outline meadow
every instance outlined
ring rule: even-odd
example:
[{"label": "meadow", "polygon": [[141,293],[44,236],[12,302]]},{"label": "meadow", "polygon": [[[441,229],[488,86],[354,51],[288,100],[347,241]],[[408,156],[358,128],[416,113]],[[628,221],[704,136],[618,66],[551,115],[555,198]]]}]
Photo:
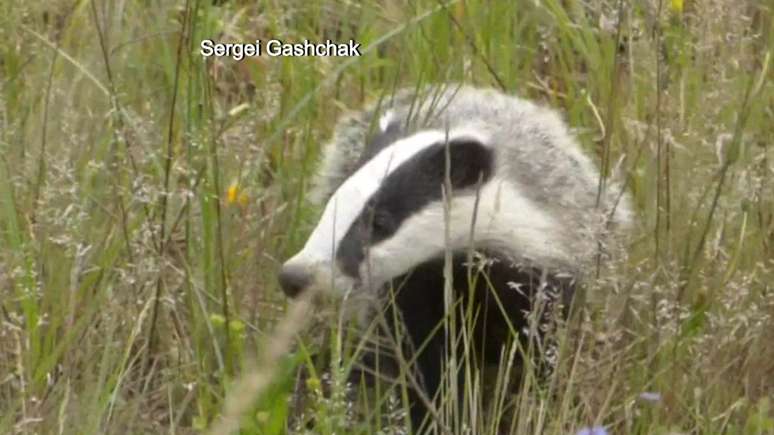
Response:
[{"label": "meadow", "polygon": [[[313,309],[309,297],[289,304],[275,282],[278,265],[303,244],[319,213],[305,198],[318,159],[337,117],[401,88],[443,82],[458,82],[495,87],[559,110],[582,145],[606,175],[621,174],[638,214],[622,260],[600,265],[562,332],[558,364],[547,385],[527,381],[516,391],[500,385],[493,410],[473,405],[466,417],[450,416],[445,431],[462,434],[573,434],[592,426],[611,434],[774,434],[774,15],[771,0],[488,0],[288,1],[11,0],[0,3],[0,433],[316,433],[403,433],[401,395],[375,391],[377,407],[353,411],[346,376],[354,357],[334,302]],[[249,57],[240,61],[200,56],[200,41],[247,42],[270,39],[359,42],[362,57]]]}]

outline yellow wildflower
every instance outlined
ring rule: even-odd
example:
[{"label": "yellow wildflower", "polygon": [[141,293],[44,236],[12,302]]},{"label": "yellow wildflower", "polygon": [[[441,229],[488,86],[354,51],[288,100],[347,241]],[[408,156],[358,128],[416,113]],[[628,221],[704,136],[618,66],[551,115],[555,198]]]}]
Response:
[{"label": "yellow wildflower", "polygon": [[238,182],[233,182],[228,188],[226,192],[226,202],[230,205],[237,204],[243,207],[247,207],[249,200],[249,196],[241,187]]},{"label": "yellow wildflower", "polygon": [[673,12],[678,13],[682,13],[684,5],[684,0],[671,0],[671,8]]},{"label": "yellow wildflower", "polygon": [[228,187],[227,192],[227,202],[228,204],[232,204],[236,203],[239,198],[240,194],[240,188],[237,182],[234,182]]}]

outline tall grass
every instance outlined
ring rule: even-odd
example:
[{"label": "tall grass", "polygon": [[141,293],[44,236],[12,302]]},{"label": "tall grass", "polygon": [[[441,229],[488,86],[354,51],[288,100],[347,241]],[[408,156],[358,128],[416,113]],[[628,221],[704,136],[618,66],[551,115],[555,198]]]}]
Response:
[{"label": "tall grass", "polygon": [[[560,109],[585,148],[607,175],[620,174],[634,198],[639,219],[622,264],[599,264],[598,279],[586,284],[584,305],[560,335],[560,358],[548,387],[527,382],[519,391],[498,385],[486,418],[474,403],[464,425],[443,420],[454,433],[496,433],[500,419],[515,413],[511,433],[571,433],[583,426],[604,425],[610,433],[774,433],[774,160],[773,5],[765,0],[651,1],[367,1],[253,2],[42,1],[8,1],[0,5],[0,397],[0,430],[4,433],[183,433],[239,427],[245,433],[278,433],[313,420],[315,433],[399,433],[405,406],[404,393],[375,390],[375,399],[353,411],[346,377],[363,343],[340,323],[335,305],[327,304],[310,317],[306,301],[289,309],[275,282],[276,266],[303,242],[317,213],[304,199],[310,176],[337,116],[403,86],[455,81],[498,87]],[[205,38],[227,41],[356,39],[365,49],[360,58],[252,58],[238,62],[200,57],[197,44]],[[515,376],[503,364],[502,382]]]}]

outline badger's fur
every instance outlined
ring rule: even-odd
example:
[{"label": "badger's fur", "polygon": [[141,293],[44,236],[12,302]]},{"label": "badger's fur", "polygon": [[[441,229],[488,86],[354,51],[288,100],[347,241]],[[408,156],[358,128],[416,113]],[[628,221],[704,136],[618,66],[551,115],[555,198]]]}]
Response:
[{"label": "badger's fur", "polygon": [[[392,295],[414,346],[424,342],[444,316],[444,258],[450,258],[455,294],[476,312],[490,314],[477,316],[474,338],[481,342],[478,351],[483,362],[497,360],[502,345],[527,324],[526,313],[534,309],[538,294],[549,288],[567,297],[596,256],[611,230],[627,225],[630,219],[629,199],[611,184],[598,196],[599,173],[555,112],[518,98],[487,89],[448,85],[424,89],[420,94],[406,89],[340,121],[327,148],[311,195],[325,206],[323,214],[303,249],[284,264],[279,276],[282,288],[289,296],[311,289],[336,292],[371,301],[377,307]],[[442,332],[433,336],[417,361],[421,383],[430,397],[438,390],[445,344]],[[492,261],[478,261],[478,270],[489,275],[468,289],[471,249]],[[415,424],[424,416],[424,407],[416,402],[411,414]],[[508,314],[504,316],[489,297],[493,294]]]}]

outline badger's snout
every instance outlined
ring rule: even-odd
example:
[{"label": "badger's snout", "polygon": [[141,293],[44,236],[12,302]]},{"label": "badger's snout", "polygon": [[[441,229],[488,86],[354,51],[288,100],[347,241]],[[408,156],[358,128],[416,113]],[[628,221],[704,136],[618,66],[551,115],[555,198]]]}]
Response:
[{"label": "badger's snout", "polygon": [[293,298],[297,296],[308,287],[312,280],[312,276],[306,268],[295,264],[285,263],[282,267],[279,273],[278,280],[283,292],[289,297]]}]

